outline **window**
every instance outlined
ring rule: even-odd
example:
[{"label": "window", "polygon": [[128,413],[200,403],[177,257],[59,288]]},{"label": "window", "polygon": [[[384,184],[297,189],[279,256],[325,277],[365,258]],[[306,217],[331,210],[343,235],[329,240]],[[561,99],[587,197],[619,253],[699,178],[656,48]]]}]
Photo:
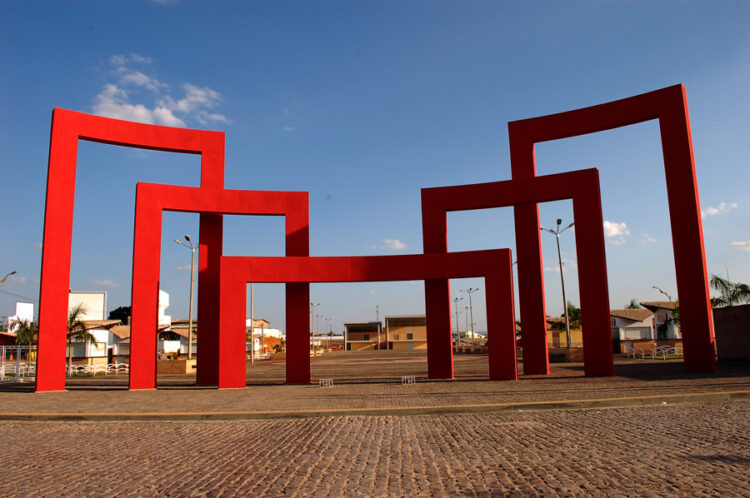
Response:
[{"label": "window", "polygon": [[364,340],[367,341],[370,339],[370,335],[368,334],[364,334]]},{"label": "window", "polygon": [[413,340],[413,333],[407,333],[407,340]]}]

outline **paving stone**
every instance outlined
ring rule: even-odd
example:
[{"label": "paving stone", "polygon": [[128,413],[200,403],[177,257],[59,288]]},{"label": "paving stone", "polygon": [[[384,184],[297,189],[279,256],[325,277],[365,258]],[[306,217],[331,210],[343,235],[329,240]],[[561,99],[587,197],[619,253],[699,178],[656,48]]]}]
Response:
[{"label": "paving stone", "polygon": [[276,420],[140,422],[7,422],[0,426],[0,439],[6,464],[0,478],[4,496],[78,495],[83,496],[223,496],[252,495],[299,496],[412,496],[457,495],[480,496],[577,496],[581,495],[640,496],[684,495],[703,496],[747,495],[750,490],[750,401],[584,410],[537,411],[401,417],[363,416],[327,417]]}]

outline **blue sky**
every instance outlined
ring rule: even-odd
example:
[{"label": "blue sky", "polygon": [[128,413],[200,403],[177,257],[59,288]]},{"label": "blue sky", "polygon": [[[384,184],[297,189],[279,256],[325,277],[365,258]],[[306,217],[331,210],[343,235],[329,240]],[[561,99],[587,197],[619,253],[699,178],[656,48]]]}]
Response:
[{"label": "blue sky", "polygon": [[[420,2],[371,1],[249,2],[145,1],[89,2],[3,2],[0,6],[0,56],[5,74],[0,80],[0,162],[5,236],[0,249],[0,273],[19,271],[0,287],[0,315],[12,314],[16,295],[37,298],[51,109],[58,107],[128,119],[226,132],[226,186],[230,189],[309,190],[312,256],[421,253],[420,188],[510,179],[507,122],[587,106],[681,83],[687,87],[709,271],[750,282],[749,157],[750,5],[744,2],[609,2]],[[664,176],[657,123],[650,123],[537,146],[538,174],[594,167],[600,170],[607,243],[611,307],[622,307],[631,299],[662,300],[654,285],[676,295]],[[129,303],[135,182],[144,181],[198,186],[199,158],[81,142],[79,149],[71,280],[73,290],[108,290],[110,308]],[[312,297],[337,332],[345,321],[374,320],[376,304],[382,315],[424,312],[422,282],[396,283],[313,284]],[[177,318],[187,316],[189,252],[172,241],[188,233],[198,238],[198,215],[167,213],[164,218],[161,285],[172,297],[168,313]],[[450,214],[450,250],[515,247],[511,208]],[[283,255],[283,224],[280,218],[226,217],[225,253],[240,255]],[[282,285],[256,285],[255,314],[284,329]],[[554,236],[543,234],[548,314],[562,312]],[[572,232],[561,239],[569,301],[578,303],[575,251]],[[472,297],[477,331],[485,328],[482,279],[452,281],[453,289],[480,288]],[[541,204],[542,225],[552,227],[558,217],[571,221],[570,202]]]}]

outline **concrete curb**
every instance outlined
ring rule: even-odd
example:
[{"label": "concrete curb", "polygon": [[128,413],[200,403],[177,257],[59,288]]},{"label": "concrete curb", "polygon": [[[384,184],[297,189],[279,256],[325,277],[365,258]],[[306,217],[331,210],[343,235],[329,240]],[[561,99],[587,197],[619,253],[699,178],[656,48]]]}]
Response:
[{"label": "concrete curb", "polygon": [[87,421],[91,422],[102,421],[199,421],[222,420],[261,420],[341,416],[393,416],[438,415],[477,413],[486,413],[508,411],[567,410],[649,406],[667,404],[713,402],[750,399],[750,390],[703,393],[616,398],[606,398],[582,400],[456,405],[442,405],[422,407],[395,407],[270,411],[195,412],[90,412],[78,413],[74,412],[44,413],[16,412],[0,413],[0,421],[55,421],[64,422]]}]

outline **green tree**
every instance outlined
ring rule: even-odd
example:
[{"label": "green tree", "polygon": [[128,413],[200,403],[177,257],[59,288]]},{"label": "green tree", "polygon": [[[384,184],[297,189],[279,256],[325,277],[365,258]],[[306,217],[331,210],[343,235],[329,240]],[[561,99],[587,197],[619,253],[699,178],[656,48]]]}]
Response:
[{"label": "green tree", "polygon": [[122,324],[126,325],[131,314],[131,306],[120,306],[109,313],[108,319],[113,320],[120,320]]},{"label": "green tree", "polygon": [[581,328],[581,309],[572,304],[569,300],[567,306],[569,320],[569,324],[571,329],[576,328]]},{"label": "green tree", "polygon": [[745,303],[750,303],[750,286],[743,283],[735,283],[715,275],[711,275],[710,282],[710,286],[715,290],[719,292],[720,296],[711,299],[712,307],[724,307],[733,306]]},{"label": "green tree", "polygon": [[[16,336],[15,341],[16,344],[32,346],[38,344],[38,336],[39,332],[38,327],[38,322],[31,320],[20,320],[16,319],[11,322],[11,324],[15,329]],[[27,352],[27,361],[30,357],[29,352]]]},{"label": "green tree", "polygon": [[78,341],[88,342],[97,346],[98,344],[95,338],[88,330],[82,318],[86,311],[85,307],[81,304],[74,306],[68,313],[67,332],[68,349],[69,361],[69,373],[72,369],[72,341]]},{"label": "green tree", "polygon": [[38,341],[38,323],[30,320],[20,320],[16,319],[11,322],[11,324],[15,329],[16,336],[15,343],[22,345],[35,345]]},{"label": "green tree", "polygon": [[637,299],[636,298],[632,298],[630,302],[625,306],[625,309],[640,309],[641,307]]}]

